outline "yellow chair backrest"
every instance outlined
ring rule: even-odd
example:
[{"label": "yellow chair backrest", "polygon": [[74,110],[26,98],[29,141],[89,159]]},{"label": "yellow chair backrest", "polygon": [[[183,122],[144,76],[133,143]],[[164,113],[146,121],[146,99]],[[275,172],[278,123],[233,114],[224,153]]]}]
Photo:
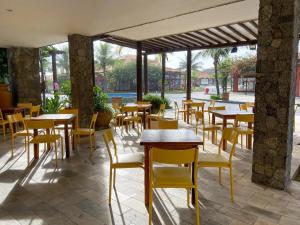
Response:
[{"label": "yellow chair backrest", "polygon": [[137,101],[136,104],[151,104],[151,102],[149,101]]},{"label": "yellow chair backrest", "polygon": [[79,121],[79,110],[76,108],[67,108],[63,109],[60,109],[58,113],[61,114],[72,114],[76,115],[76,121],[74,122],[76,122],[75,126],[76,124],[76,127],[78,127]]},{"label": "yellow chair backrest", "polygon": [[247,111],[248,107],[246,104],[240,104],[239,107],[241,111]]},{"label": "yellow chair backrest", "polygon": [[18,122],[24,122],[24,118],[22,114],[23,113],[15,113],[17,114],[13,114],[14,122],[20,123]]},{"label": "yellow chair backrest", "polygon": [[180,109],[179,108],[177,101],[174,101],[174,105],[176,110]]},{"label": "yellow chair backrest", "polygon": [[37,106],[32,106],[30,110],[30,114],[31,118],[33,115],[38,116],[39,116],[40,111],[41,107],[40,105],[35,105]]},{"label": "yellow chair backrest", "polygon": [[112,101],[112,106],[119,106],[120,107],[122,103],[122,97],[113,97],[111,101]]},{"label": "yellow chair backrest", "polygon": [[224,106],[217,106],[213,107],[208,107],[209,112],[210,111],[221,110],[226,110],[226,107]]},{"label": "yellow chair backrest", "polygon": [[97,112],[93,114],[90,125],[89,129],[91,129],[95,130],[95,127],[98,115],[98,112]]},{"label": "yellow chair backrest", "polygon": [[231,145],[229,161],[231,161],[233,154],[234,156],[235,151],[235,147],[237,142],[238,136],[238,134],[234,128],[224,128],[222,134],[222,136],[221,140],[219,144],[219,154],[221,154],[222,144],[224,140],[231,143]]},{"label": "yellow chair backrest", "polygon": [[254,120],[254,114],[237,114],[236,117],[236,121],[241,122],[245,122],[247,123],[252,122],[253,124]]},{"label": "yellow chair backrest", "polygon": [[162,119],[158,120],[158,129],[178,129],[178,120],[166,119]]},{"label": "yellow chair backrest", "polygon": [[163,116],[165,111],[166,105],[167,104],[162,103],[164,104],[160,104],[160,109],[159,107],[158,115],[159,115]]},{"label": "yellow chair backrest", "polygon": [[27,129],[53,129],[54,131],[54,121],[52,120],[29,120],[31,119],[25,121],[25,122]]},{"label": "yellow chair backrest", "polygon": [[247,102],[245,103],[249,109],[249,107],[254,107],[255,105],[255,103],[253,102]]},{"label": "yellow chair backrest", "polygon": [[194,113],[196,114],[195,115],[196,121],[200,120],[203,121],[204,119],[204,115],[202,111],[198,111]]},{"label": "yellow chair backrest", "polygon": [[137,112],[138,111],[138,107],[136,106],[123,106],[122,108],[122,112],[127,113],[133,112]]},{"label": "yellow chair backrest", "polygon": [[4,120],[4,119],[1,109],[0,110],[0,121],[3,120]]},{"label": "yellow chair backrest", "polygon": [[18,107],[22,108],[31,109],[33,105],[32,103],[18,103],[17,106]]},{"label": "yellow chair backrest", "polygon": [[198,158],[198,149],[196,148],[189,149],[183,150],[174,150],[158,148],[151,148],[150,153],[150,158],[151,162],[154,162],[168,164],[186,164],[193,163],[197,164]]},{"label": "yellow chair backrest", "polygon": [[111,151],[110,146],[112,143],[114,151],[114,156],[118,155],[117,154],[117,147],[113,136],[112,131],[111,129],[108,129],[104,131],[103,136],[104,141],[108,152],[111,163],[112,163],[113,159],[113,155]]},{"label": "yellow chair backrest", "polygon": [[203,110],[205,103],[203,102],[192,102],[191,105],[191,107],[198,108],[200,108],[200,110]]}]

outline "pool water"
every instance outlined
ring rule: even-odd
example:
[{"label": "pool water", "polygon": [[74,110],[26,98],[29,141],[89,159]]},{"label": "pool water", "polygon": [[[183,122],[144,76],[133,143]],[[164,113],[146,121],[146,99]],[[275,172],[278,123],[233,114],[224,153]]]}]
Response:
[{"label": "pool water", "polygon": [[126,104],[127,103],[131,103],[136,101],[136,93],[132,92],[128,92],[126,93],[107,93],[109,100],[110,104],[111,103],[111,99],[114,97],[122,97],[122,102]]}]

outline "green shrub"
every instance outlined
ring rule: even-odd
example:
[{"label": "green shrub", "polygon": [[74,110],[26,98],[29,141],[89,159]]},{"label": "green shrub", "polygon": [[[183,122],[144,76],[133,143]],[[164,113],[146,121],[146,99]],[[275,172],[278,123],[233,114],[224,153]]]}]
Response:
[{"label": "green shrub", "polygon": [[151,102],[152,106],[152,111],[153,113],[157,113],[159,110],[161,104],[166,104],[166,109],[172,108],[170,106],[170,100],[166,98],[161,98],[160,96],[148,94],[143,97],[143,101],[146,101]]},{"label": "green shrub", "polygon": [[99,87],[95,86],[93,89],[94,98],[93,96],[94,102],[94,110],[97,111],[108,111],[113,112],[112,108],[108,105],[108,95],[102,91]]},{"label": "green shrub", "polygon": [[60,90],[62,94],[66,95],[68,99],[67,100],[71,105],[72,100],[71,102],[71,81],[69,80],[66,81],[64,81],[61,85],[61,86]]},{"label": "green shrub", "polygon": [[211,94],[210,99],[215,100],[221,100],[222,98],[218,95],[212,95]]},{"label": "green shrub", "polygon": [[54,93],[54,96],[49,98],[46,98],[45,103],[43,107],[43,112],[47,114],[53,114],[58,113],[58,111],[64,107],[65,107],[66,102],[65,100],[61,100],[58,93]]}]

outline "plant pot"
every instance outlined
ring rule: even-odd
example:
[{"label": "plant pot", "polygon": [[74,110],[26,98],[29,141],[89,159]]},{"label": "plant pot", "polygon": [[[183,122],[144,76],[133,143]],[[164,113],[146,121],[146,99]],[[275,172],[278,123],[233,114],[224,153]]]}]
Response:
[{"label": "plant pot", "polygon": [[112,120],[113,115],[111,111],[107,110],[100,110],[95,112],[98,112],[98,118],[97,116],[96,126],[97,128],[101,128],[104,129],[109,128],[110,121]]},{"label": "plant pot", "polygon": [[229,92],[226,92],[222,94],[222,100],[225,101],[229,101]]},{"label": "plant pot", "polygon": [[0,104],[0,108],[12,107],[12,94],[9,89],[9,85],[5,84],[0,84],[0,100],[1,98]]}]

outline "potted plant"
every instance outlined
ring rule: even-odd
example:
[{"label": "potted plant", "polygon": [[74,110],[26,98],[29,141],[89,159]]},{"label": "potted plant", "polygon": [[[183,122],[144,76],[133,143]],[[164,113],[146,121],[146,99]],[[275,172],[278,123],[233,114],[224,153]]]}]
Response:
[{"label": "potted plant", "polygon": [[8,71],[7,54],[6,49],[4,49],[0,48],[0,100],[1,98],[0,104],[0,108],[11,107],[12,105],[12,95],[9,88],[8,79]]},{"label": "potted plant", "polygon": [[110,121],[111,121],[113,116],[113,112],[112,108],[108,105],[108,95],[103,92],[99,87],[95,86],[93,90],[94,96],[94,111],[99,113],[98,114],[98,115],[96,123],[96,127],[105,129],[109,127]]}]

